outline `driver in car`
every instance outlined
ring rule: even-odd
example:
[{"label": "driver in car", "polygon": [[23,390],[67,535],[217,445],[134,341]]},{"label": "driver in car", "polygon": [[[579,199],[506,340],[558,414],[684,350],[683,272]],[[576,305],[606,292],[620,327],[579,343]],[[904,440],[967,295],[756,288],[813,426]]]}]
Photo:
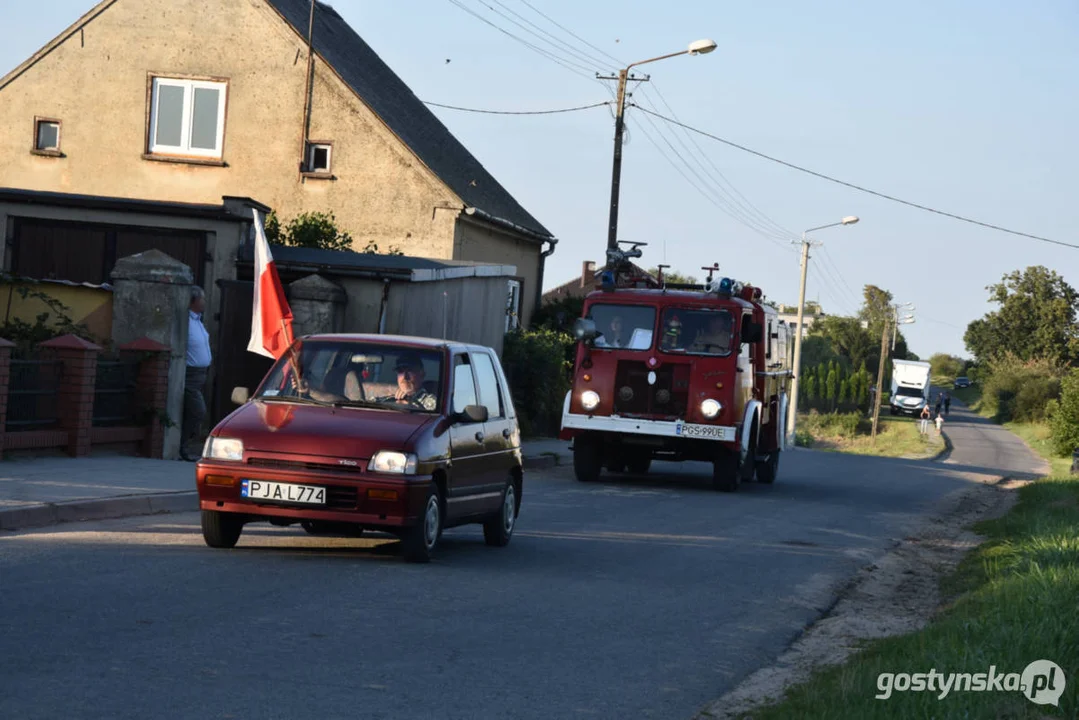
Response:
[{"label": "driver in car", "polygon": [[422,362],[417,354],[402,354],[396,364],[397,380],[398,388],[394,395],[377,398],[379,402],[392,401],[402,404],[415,404],[427,410],[434,410],[437,404],[437,397],[424,387],[425,373]]}]

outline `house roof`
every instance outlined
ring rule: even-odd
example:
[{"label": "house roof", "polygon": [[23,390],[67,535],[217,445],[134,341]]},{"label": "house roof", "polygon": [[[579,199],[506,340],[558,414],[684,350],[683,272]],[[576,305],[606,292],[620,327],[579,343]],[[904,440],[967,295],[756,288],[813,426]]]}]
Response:
[{"label": "house roof", "polygon": [[[264,212],[268,212],[270,208],[249,198],[224,197],[221,205],[89,195],[5,187],[0,187],[0,202],[20,203],[28,205],[74,207],[95,210],[106,210],[204,218],[237,222],[251,222],[250,208],[255,207]],[[230,206],[230,201],[236,201],[237,207]]]},{"label": "house roof", "polygon": [[[356,94],[423,163],[469,206],[476,208],[485,219],[518,231],[522,229],[542,240],[553,237],[551,233],[519,204],[484,168],[428,108],[333,8],[322,3],[316,3],[312,41],[314,50]],[[266,0],[306,42],[311,8],[309,0]]]},{"label": "house roof", "polygon": [[[325,249],[272,245],[271,252],[275,265],[280,268],[313,273],[324,271],[332,274],[366,276],[385,280],[389,279],[419,282],[458,279],[468,277],[512,277],[516,275],[516,266],[465,261],[433,259],[420,257],[363,253]],[[246,243],[238,247],[237,262],[242,265],[253,265],[254,249],[252,244]]]}]

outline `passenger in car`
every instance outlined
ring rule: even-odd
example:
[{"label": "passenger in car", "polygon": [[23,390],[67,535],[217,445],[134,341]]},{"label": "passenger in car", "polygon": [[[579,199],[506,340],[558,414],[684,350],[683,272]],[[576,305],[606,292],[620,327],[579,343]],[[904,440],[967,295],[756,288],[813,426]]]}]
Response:
[{"label": "passenger in car", "polygon": [[731,321],[729,316],[724,313],[718,313],[710,319],[706,328],[698,334],[691,348],[695,352],[722,353],[726,352],[730,349],[731,339]]}]

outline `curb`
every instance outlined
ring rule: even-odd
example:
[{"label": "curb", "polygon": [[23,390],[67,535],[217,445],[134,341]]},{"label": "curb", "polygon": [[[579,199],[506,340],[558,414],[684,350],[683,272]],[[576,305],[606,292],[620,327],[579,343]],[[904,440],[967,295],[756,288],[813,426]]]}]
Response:
[{"label": "curb", "polygon": [[561,458],[555,454],[543,454],[523,457],[522,464],[523,469],[549,469],[557,466],[561,464]]},{"label": "curb", "polygon": [[174,492],[41,504],[0,511],[0,531],[7,531],[37,528],[66,523],[180,512],[190,512],[198,510],[197,491],[179,491]]}]

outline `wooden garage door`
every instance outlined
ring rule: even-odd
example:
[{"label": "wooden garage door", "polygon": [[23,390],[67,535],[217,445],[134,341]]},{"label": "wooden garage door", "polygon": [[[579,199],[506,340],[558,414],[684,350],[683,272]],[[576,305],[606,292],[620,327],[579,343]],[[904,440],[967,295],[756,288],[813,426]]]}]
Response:
[{"label": "wooden garage door", "polygon": [[110,276],[117,259],[156,248],[192,268],[196,284],[202,285],[205,272],[206,232],[127,226],[117,226],[26,218],[14,218],[13,271],[16,275],[38,279],[56,279],[82,283],[100,284],[110,282]]}]

